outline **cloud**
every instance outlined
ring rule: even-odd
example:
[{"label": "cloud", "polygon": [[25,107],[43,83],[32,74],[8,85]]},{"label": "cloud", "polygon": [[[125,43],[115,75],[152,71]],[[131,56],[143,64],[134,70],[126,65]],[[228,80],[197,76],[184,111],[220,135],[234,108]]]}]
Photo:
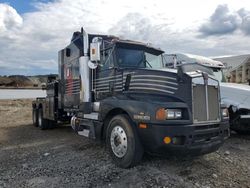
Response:
[{"label": "cloud", "polygon": [[[125,1],[109,0],[97,0],[93,1],[83,0],[55,0],[48,3],[39,3],[34,0],[35,11],[19,15],[14,8],[6,4],[0,4],[0,74],[30,74],[53,73],[57,73],[57,55],[58,51],[68,45],[74,31],[79,30],[83,26],[86,31],[90,33],[97,33],[121,36],[123,38],[136,40],[148,43],[152,43],[155,47],[160,47],[168,53],[179,52],[195,53],[202,55],[224,55],[249,51],[250,47],[243,42],[249,40],[249,35],[242,36],[242,33],[234,32],[232,36],[216,35],[217,39],[196,38],[199,33],[198,28],[205,18],[209,16],[209,11],[205,14],[202,13],[208,10],[212,10],[214,6],[210,3],[202,8],[197,9],[195,13],[187,9],[191,2],[184,2],[180,0],[173,1],[170,6],[163,0],[158,3],[149,0],[139,1],[129,0]],[[228,29],[234,30],[234,23],[238,27],[244,28],[244,33],[248,33],[248,26],[247,11],[241,13],[232,13],[228,9],[222,6],[210,19],[206,24],[211,29],[211,19],[213,24],[217,18],[224,23],[230,22],[229,26],[226,24],[222,25]],[[241,23],[239,25],[235,14],[239,17],[240,20],[245,19],[245,24]],[[200,1],[195,3],[202,7],[204,2]],[[180,9],[180,3],[184,3],[184,9]],[[218,20],[217,27],[217,31],[220,25]],[[202,15],[197,18],[197,14]],[[230,43],[231,39],[235,43]],[[226,47],[228,44],[230,48]]]},{"label": "cloud", "polygon": [[114,33],[112,34],[118,35],[124,38],[134,39],[139,40],[148,40],[149,34],[150,32],[151,34],[152,30],[153,27],[149,18],[145,17],[141,14],[137,13],[129,13],[126,15],[113,26],[113,27],[109,29],[109,33]]},{"label": "cloud", "polygon": [[22,17],[17,13],[15,9],[6,4],[0,4],[0,32],[3,32],[16,27],[20,27],[22,25],[23,21]]},{"label": "cloud", "polygon": [[214,48],[209,49],[209,46],[211,46],[211,42],[206,40],[198,39],[197,41],[196,34],[193,30],[185,30],[179,31],[171,29],[171,23],[156,24],[151,18],[136,12],[130,12],[122,18],[110,28],[108,33],[113,34],[124,39],[129,39],[133,40],[140,41],[151,44],[155,47],[159,47],[167,53],[185,52],[192,53],[197,53],[203,55],[214,54],[212,53],[221,52],[217,48],[217,52]]},{"label": "cloud", "polygon": [[238,9],[238,14],[241,16],[242,20],[241,28],[240,28],[246,35],[250,35],[250,11],[247,10],[243,8],[239,10]]},{"label": "cloud", "polygon": [[222,35],[230,33],[232,33],[240,26],[241,22],[241,20],[238,14],[234,12],[230,12],[230,11],[227,5],[218,5],[218,6],[215,11],[210,17],[208,22],[203,24],[200,28],[199,30],[202,34],[206,36],[213,35]]},{"label": "cloud", "polygon": [[232,34],[237,30],[241,31],[242,33],[246,35],[250,35],[250,11],[246,10],[247,9],[242,8],[237,11],[230,11],[227,5],[218,5],[214,13],[210,16],[209,21],[201,25],[200,29],[199,27],[199,32],[202,33],[202,36],[219,36],[227,34]]}]

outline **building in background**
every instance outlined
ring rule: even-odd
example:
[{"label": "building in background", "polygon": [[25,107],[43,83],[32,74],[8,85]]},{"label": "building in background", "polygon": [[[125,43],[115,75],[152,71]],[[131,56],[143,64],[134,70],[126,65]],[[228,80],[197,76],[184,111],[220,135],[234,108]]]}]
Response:
[{"label": "building in background", "polygon": [[242,55],[225,57],[215,58],[215,60],[220,61],[225,65],[226,69],[224,69],[224,73],[228,82],[239,83],[250,83],[250,54],[245,54],[247,55]]}]

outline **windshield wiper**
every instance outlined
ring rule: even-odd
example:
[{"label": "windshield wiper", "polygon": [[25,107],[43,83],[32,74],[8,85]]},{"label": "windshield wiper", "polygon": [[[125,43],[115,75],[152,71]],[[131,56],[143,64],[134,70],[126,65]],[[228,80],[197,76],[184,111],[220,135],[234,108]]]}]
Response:
[{"label": "windshield wiper", "polygon": [[[136,67],[138,67],[142,64],[140,63],[145,63],[149,65],[150,68],[152,68],[152,66],[147,60],[145,57],[146,56],[142,57],[142,58],[139,62]],[[145,66],[145,68],[146,68],[146,67]]]}]

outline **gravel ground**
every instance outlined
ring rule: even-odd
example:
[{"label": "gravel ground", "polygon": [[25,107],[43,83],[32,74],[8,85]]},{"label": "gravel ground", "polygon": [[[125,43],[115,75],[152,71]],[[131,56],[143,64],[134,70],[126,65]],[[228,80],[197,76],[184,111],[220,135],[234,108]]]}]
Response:
[{"label": "gravel ground", "polygon": [[0,100],[0,187],[193,187],[250,187],[250,135],[241,136],[234,133],[217,152],[193,159],[177,158],[170,157],[166,158],[162,158],[145,155],[141,163],[136,167],[129,169],[120,169],[113,164],[103,144],[79,136],[74,133],[69,126],[62,126],[56,129],[43,131],[33,127],[31,120],[31,100]]}]

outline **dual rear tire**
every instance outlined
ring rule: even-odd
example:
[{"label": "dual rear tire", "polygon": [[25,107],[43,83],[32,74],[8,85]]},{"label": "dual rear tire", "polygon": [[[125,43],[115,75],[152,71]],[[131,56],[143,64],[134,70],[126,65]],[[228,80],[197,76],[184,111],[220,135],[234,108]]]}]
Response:
[{"label": "dual rear tire", "polygon": [[33,121],[33,125],[36,127],[38,127],[42,130],[51,129],[49,128],[54,128],[56,123],[54,123],[56,122],[48,119],[45,119],[43,115],[43,110],[44,109],[40,108],[39,109],[33,108],[32,117]]},{"label": "dual rear tire", "polygon": [[32,112],[32,117],[33,125],[36,127],[38,127],[38,111],[34,106]]}]

